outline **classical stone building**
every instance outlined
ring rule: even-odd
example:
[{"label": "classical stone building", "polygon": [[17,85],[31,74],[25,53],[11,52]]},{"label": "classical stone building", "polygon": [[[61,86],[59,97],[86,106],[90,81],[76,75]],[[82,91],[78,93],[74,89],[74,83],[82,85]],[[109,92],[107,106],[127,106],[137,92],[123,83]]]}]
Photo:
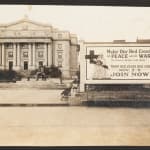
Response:
[{"label": "classical stone building", "polygon": [[63,74],[64,77],[69,78],[74,75],[78,68],[78,53],[79,49],[76,35],[72,34],[67,31],[61,31],[55,28],[54,28],[50,25],[38,23],[28,19],[27,17],[23,18],[23,19],[13,23],[0,25],[0,69],[14,70],[26,72],[28,70],[32,70],[36,69],[41,65],[50,67],[52,65],[59,66],[62,68]]}]

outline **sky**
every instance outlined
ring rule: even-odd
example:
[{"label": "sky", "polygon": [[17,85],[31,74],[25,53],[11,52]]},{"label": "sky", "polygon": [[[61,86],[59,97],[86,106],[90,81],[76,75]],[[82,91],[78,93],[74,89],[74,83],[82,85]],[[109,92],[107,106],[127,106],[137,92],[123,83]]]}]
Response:
[{"label": "sky", "polygon": [[14,22],[21,19],[26,15],[28,15],[29,19],[33,20],[38,22],[50,24],[55,27],[61,30],[66,30],[72,33],[77,34],[79,40],[83,40],[87,41],[98,42],[110,41],[117,40],[136,41],[137,38],[142,39],[150,39],[150,7],[128,7],[94,6],[66,6],[44,5],[32,5],[32,7],[28,5],[0,5],[0,23],[4,24],[5,23],[9,23]]}]

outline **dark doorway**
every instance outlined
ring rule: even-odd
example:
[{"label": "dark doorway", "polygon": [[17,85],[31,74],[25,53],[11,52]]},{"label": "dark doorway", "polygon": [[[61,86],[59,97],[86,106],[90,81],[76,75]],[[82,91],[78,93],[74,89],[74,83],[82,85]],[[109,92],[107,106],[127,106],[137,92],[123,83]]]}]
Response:
[{"label": "dark doorway", "polygon": [[28,70],[28,62],[26,61],[24,61],[24,70]]},{"label": "dark doorway", "polygon": [[11,71],[13,68],[13,61],[9,61],[9,70]]},{"label": "dark doorway", "polygon": [[43,65],[43,61],[39,61],[39,67],[42,67]]}]

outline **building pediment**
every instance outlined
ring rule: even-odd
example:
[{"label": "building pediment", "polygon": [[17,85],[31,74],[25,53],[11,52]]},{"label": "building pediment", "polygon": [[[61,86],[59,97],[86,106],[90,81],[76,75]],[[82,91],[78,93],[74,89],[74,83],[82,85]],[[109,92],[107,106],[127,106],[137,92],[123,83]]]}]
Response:
[{"label": "building pediment", "polygon": [[0,24],[0,36],[1,40],[3,38],[50,38],[54,40],[70,40],[72,45],[77,43],[77,38],[76,36],[71,34],[67,31],[63,31],[56,29],[58,28],[53,28],[52,26],[48,24],[44,24],[37,22],[31,20],[26,17],[18,21],[12,23],[6,24]]},{"label": "building pediment", "polygon": [[23,19],[12,23],[1,25],[0,26],[1,29],[10,30],[50,30],[50,31],[52,30],[52,26],[50,25],[40,23],[30,20],[27,18],[23,18]]}]

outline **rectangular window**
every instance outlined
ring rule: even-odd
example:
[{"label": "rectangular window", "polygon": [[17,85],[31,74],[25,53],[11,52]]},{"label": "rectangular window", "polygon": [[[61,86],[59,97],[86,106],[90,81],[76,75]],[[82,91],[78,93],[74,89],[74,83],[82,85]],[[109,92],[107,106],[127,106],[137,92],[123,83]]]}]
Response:
[{"label": "rectangular window", "polygon": [[23,52],[23,56],[24,58],[28,58],[28,52]]},{"label": "rectangular window", "polygon": [[29,44],[23,43],[21,45],[20,43],[20,48],[23,49],[28,49],[29,48]]},{"label": "rectangular window", "polygon": [[11,43],[6,43],[5,46],[6,49],[12,49],[13,48],[13,44]]},{"label": "rectangular window", "polygon": [[39,51],[38,53],[38,57],[41,58],[43,58],[43,51]]},{"label": "rectangular window", "polygon": [[58,53],[58,59],[62,59],[63,58],[63,54],[60,50]]},{"label": "rectangular window", "polygon": [[44,43],[36,43],[35,46],[36,49],[44,49]]},{"label": "rectangular window", "polygon": [[8,52],[8,56],[9,58],[13,58],[13,52]]},{"label": "rectangular window", "polygon": [[62,52],[58,52],[58,59],[62,59]]}]

